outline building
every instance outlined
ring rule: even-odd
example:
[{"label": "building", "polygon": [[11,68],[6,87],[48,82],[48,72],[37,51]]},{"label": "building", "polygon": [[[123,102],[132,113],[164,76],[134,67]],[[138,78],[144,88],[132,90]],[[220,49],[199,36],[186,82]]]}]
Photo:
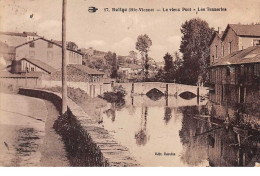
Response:
[{"label": "building", "polygon": [[211,64],[218,61],[219,58],[222,58],[234,52],[245,49],[251,46],[255,46],[260,45],[260,25],[244,25],[234,24],[230,24],[226,27],[225,31],[219,34],[219,32],[215,32],[210,42],[210,62]]},{"label": "building", "polygon": [[[33,40],[32,40],[15,47],[16,49],[16,58],[14,58],[18,61],[24,58],[32,60],[39,60],[42,62],[47,64],[55,69],[61,69],[62,65],[62,45],[60,45],[52,41],[42,38],[38,38]],[[74,50],[68,49],[66,51],[67,60],[68,64],[75,64],[82,65],[82,54],[79,52]]]},{"label": "building", "polygon": [[17,32],[0,32],[0,41],[8,45],[8,46],[12,46],[15,47],[29,41],[39,38],[40,36],[37,35],[37,33],[31,32],[15,33]]},{"label": "building", "polygon": [[[74,87],[78,87],[85,91],[86,92],[92,97],[94,97],[98,95],[101,95],[103,92],[104,73],[100,72],[100,71],[87,67],[89,66],[81,65],[69,65],[67,68],[67,76],[68,86]],[[62,73],[60,70],[51,74],[50,77],[51,81],[61,81]],[[79,86],[83,85],[82,86],[82,87]]]},{"label": "building", "polygon": [[260,37],[260,25],[228,25],[225,31],[220,35],[217,31],[213,36],[210,43],[210,79],[211,89],[209,97],[211,103],[214,110],[215,115],[223,120],[228,117],[231,120],[243,119],[244,121],[260,125],[260,109],[259,111],[260,103],[260,47],[259,43]]},{"label": "building", "polygon": [[120,65],[118,71],[128,76],[128,78],[130,78],[134,77],[139,74],[142,70],[142,66],[141,65],[133,64],[123,64],[125,65]]},{"label": "building", "polygon": [[17,71],[21,73],[38,72],[42,72],[48,74],[50,74],[56,71],[54,68],[47,64],[39,60],[34,59],[30,59],[24,58],[18,61],[19,68],[19,71]]},{"label": "building", "polygon": [[260,46],[254,46],[246,49],[235,52],[223,58],[211,65],[210,70],[210,82],[214,87],[215,93],[210,93],[210,100],[218,104],[225,104],[226,101],[234,103],[245,103],[254,101],[260,103],[260,101],[255,101],[254,98],[259,96],[260,87]]}]

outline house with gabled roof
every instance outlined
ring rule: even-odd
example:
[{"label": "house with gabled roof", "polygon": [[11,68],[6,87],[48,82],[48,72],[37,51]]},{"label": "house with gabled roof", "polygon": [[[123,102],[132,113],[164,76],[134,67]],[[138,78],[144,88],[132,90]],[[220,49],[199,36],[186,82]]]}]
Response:
[{"label": "house with gabled roof", "polygon": [[212,63],[216,61],[220,58],[224,57],[236,51],[245,49],[251,46],[253,46],[260,45],[260,25],[248,25],[232,24],[228,24],[226,28],[222,33],[218,32],[215,32],[212,37],[209,44],[210,46],[210,62]]},{"label": "house with gabled roof", "polygon": [[[15,47],[16,51],[16,58],[15,56],[16,61],[18,61],[24,58],[29,59],[38,60],[46,64],[47,64],[55,69],[61,69],[62,65],[62,45],[59,44],[53,41],[45,39],[46,38],[37,38],[37,39],[29,41],[20,45]],[[69,64],[77,64],[82,65],[82,55],[80,52],[70,49],[67,48],[66,52],[67,62]]]}]

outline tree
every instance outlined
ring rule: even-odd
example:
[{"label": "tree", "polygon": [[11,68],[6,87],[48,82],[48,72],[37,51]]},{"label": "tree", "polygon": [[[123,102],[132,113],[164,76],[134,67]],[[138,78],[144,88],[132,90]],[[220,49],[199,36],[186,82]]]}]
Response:
[{"label": "tree", "polygon": [[164,55],[164,63],[165,61],[164,69],[164,73],[165,81],[167,82],[171,81],[173,70],[174,69],[173,64],[173,58],[169,53],[166,53],[165,57]]},{"label": "tree", "polygon": [[101,59],[96,59],[98,60],[91,61],[88,66],[91,68],[98,69],[103,69],[104,65],[103,60]]},{"label": "tree", "polygon": [[149,62],[148,56],[148,52],[152,44],[152,42],[148,35],[146,34],[142,35],[139,35],[137,39],[136,46],[136,48],[140,53],[142,57],[143,73],[145,73],[145,78],[147,81],[148,77],[148,73],[149,73],[148,71],[149,67],[148,60]]},{"label": "tree", "polygon": [[112,69],[110,77],[113,78],[117,78],[118,77],[117,68],[117,58],[116,53],[113,53],[112,56],[112,61],[113,61],[112,65]]},{"label": "tree", "polygon": [[181,74],[183,62],[182,58],[180,57],[178,52],[174,52],[174,56],[173,67],[173,75],[172,79],[180,83],[181,81],[182,83],[182,77],[183,75]]},{"label": "tree", "polygon": [[106,61],[106,64],[112,66],[113,62],[113,55],[111,51],[109,51],[104,57]]},{"label": "tree", "polygon": [[158,72],[155,76],[153,81],[165,82],[164,81],[164,76],[165,78],[164,73],[164,71],[160,68],[158,71]]},{"label": "tree", "polygon": [[118,64],[120,65],[124,65],[126,62],[124,57],[122,56],[118,56]]},{"label": "tree", "polygon": [[207,22],[198,18],[196,18],[185,22],[181,27],[182,39],[180,47],[180,50],[183,54],[183,65],[180,70],[182,74],[182,82],[187,84],[191,84],[195,85],[198,80],[199,75],[203,78],[204,82],[206,82],[208,78],[207,68],[209,65],[209,43],[214,30],[213,28],[210,28]]},{"label": "tree", "polygon": [[78,48],[77,44],[74,42],[68,42],[67,44],[67,48],[74,50],[77,50]]},{"label": "tree", "polygon": [[149,67],[150,69],[149,58],[147,52],[145,55],[144,66],[144,68],[145,80],[148,81]]},{"label": "tree", "polygon": [[133,58],[133,63],[136,64],[137,64],[137,53],[136,52],[132,50],[132,51],[129,52],[129,56]]},{"label": "tree", "polygon": [[180,57],[178,52],[174,52],[174,62],[173,63],[174,69],[176,72],[179,68],[180,70],[181,65],[182,67],[183,61],[181,57]]}]

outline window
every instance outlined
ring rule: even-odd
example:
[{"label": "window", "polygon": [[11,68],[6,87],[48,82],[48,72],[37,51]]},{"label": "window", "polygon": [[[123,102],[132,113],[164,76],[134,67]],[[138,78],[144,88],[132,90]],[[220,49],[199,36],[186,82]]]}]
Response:
[{"label": "window", "polygon": [[29,47],[34,48],[35,46],[34,42],[30,42],[29,45]]},{"label": "window", "polygon": [[232,52],[232,42],[233,41],[229,42],[229,54],[233,53]]},{"label": "window", "polygon": [[224,57],[224,43],[222,46],[222,57]]},{"label": "window", "polygon": [[216,58],[218,58],[218,46],[216,44],[215,48],[216,46]]},{"label": "window", "polygon": [[53,48],[53,43],[48,42],[48,48]]},{"label": "window", "polygon": [[25,70],[28,74],[29,71],[29,66],[28,68],[27,64],[26,62]]},{"label": "window", "polygon": [[34,67],[31,67],[31,71],[34,71]]}]

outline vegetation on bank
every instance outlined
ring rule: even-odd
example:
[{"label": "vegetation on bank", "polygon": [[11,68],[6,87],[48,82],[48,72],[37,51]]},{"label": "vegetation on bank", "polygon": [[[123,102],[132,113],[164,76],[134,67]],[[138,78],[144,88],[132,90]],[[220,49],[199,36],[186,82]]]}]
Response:
[{"label": "vegetation on bank", "polygon": [[[104,100],[100,98],[96,97],[90,97],[89,95],[79,88],[72,88],[68,87],[68,97],[82,108],[90,117],[95,118],[100,115],[100,108],[105,107],[107,104],[108,103]],[[50,88],[43,88],[46,90],[62,93],[62,88],[60,87],[54,87]]]},{"label": "vegetation on bank", "polygon": [[99,96],[110,103],[124,103],[125,101],[124,99],[126,95],[126,92],[124,88],[120,85],[121,86],[117,86],[113,87],[113,91],[111,92],[106,92],[102,95],[104,96]]},{"label": "vegetation on bank", "polygon": [[207,22],[198,18],[194,18],[185,22],[181,27],[182,38],[180,47],[180,51],[183,55],[181,57],[177,51],[172,55],[167,52],[164,57],[164,64],[165,62],[164,68],[159,70],[157,74],[153,79],[153,81],[171,82],[175,82],[189,85],[204,84],[208,83],[209,79],[209,74],[207,69],[209,65],[210,61],[209,43],[212,36],[214,32],[214,28],[210,28]]}]

